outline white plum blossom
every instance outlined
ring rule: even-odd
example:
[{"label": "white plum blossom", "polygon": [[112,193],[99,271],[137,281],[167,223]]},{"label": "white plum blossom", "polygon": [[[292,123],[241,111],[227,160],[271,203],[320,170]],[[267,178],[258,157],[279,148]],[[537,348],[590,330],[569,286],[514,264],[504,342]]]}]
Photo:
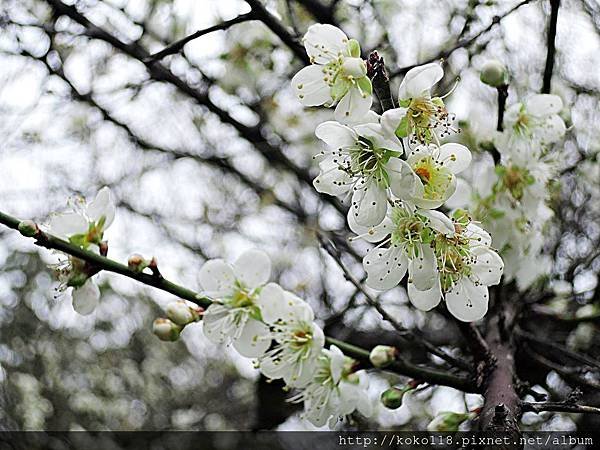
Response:
[{"label": "white plum blossom", "polygon": [[[394,137],[389,138],[385,137],[379,123],[368,123],[352,127],[332,121],[321,123],[316,129],[315,135],[327,145],[328,149],[319,153],[316,157],[323,157],[319,164],[320,172],[313,183],[318,192],[339,196],[345,194],[353,196],[351,210],[359,224],[367,226],[375,225],[381,222],[386,215],[388,192],[400,195],[406,188],[403,184],[405,180],[401,180],[402,161],[398,158],[403,152],[400,142]],[[407,180],[412,183],[412,177]]]},{"label": "white plum blossom", "polygon": [[465,146],[455,143],[449,143],[439,146],[430,144],[416,147],[408,153],[406,162],[402,161],[406,169],[404,177],[412,177],[414,181],[411,188],[403,191],[399,196],[404,200],[412,203],[421,208],[432,209],[440,207],[455,191],[457,182],[456,175],[466,169],[471,161],[471,153]]},{"label": "white plum blossom", "polygon": [[554,143],[560,140],[565,134],[566,130],[566,126],[562,118],[558,115],[563,108],[563,103],[561,98],[555,95],[549,94],[536,94],[526,99],[522,102],[515,103],[507,109],[504,118],[505,128],[509,131],[508,135],[512,134],[514,137],[529,140],[537,141],[542,145],[546,145]]},{"label": "white plum blossom", "polygon": [[304,46],[312,64],[300,70],[292,79],[291,85],[301,103],[305,106],[317,106],[321,105],[330,106],[336,103],[335,116],[336,120],[346,123],[355,122],[361,119],[369,112],[372,102],[372,87],[371,82],[367,75],[366,63],[360,58],[360,45],[356,40],[348,38],[340,29],[328,24],[317,24],[310,26],[303,39]]},{"label": "white plum blossom", "polygon": [[314,323],[314,313],[308,304],[293,294],[284,290],[273,282],[263,288],[261,295],[262,316],[264,321],[271,326],[273,339],[275,343],[264,355],[259,358],[259,366],[262,374],[271,379],[282,378],[289,387],[301,387],[310,381],[325,341],[323,332],[318,325]]},{"label": "white plum blossom", "polygon": [[220,259],[209,260],[202,267],[199,274],[199,281],[204,294],[212,299],[213,303],[208,307],[203,316],[203,330],[206,337],[216,343],[233,343],[234,348],[242,355],[251,358],[261,356],[269,347],[271,343],[270,328],[262,321],[263,303],[272,307],[272,302],[268,295],[268,289],[266,297],[262,297],[262,289],[268,281],[271,271],[271,263],[269,258],[264,252],[256,250],[249,250],[242,254],[236,261],[233,266]]},{"label": "white plum blossom", "polygon": [[326,425],[333,426],[340,416],[346,416],[357,410],[367,418],[373,413],[373,406],[367,394],[368,386],[368,378],[364,371],[354,372],[353,367],[355,362],[345,356],[337,346],[333,345],[328,349],[323,349],[318,359],[316,368],[309,383],[289,400],[296,403],[304,402],[304,410],[302,417],[318,427]]},{"label": "white plum blossom", "polygon": [[50,218],[47,228],[50,233],[86,248],[91,244],[99,244],[102,240],[104,231],[112,224],[115,216],[115,207],[109,187],[104,187],[97,194],[94,200],[87,205],[83,199],[76,199],[72,204],[72,211],[55,214]]},{"label": "white plum blossom", "polygon": [[[403,138],[410,138],[410,142],[415,143],[428,144],[455,131],[452,125],[452,119],[447,110],[441,97],[431,97],[431,88],[443,78],[444,73],[440,63],[429,63],[409,70],[401,83],[398,94],[399,107],[384,112],[381,122],[386,133]],[[440,132],[439,138],[435,132]]]}]

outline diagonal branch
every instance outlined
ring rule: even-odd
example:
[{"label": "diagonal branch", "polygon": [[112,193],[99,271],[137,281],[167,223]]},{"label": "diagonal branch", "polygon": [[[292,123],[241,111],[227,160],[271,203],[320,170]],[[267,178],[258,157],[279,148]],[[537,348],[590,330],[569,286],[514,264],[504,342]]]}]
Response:
[{"label": "diagonal branch", "polygon": [[[39,246],[63,252],[87,262],[93,267],[95,273],[103,270],[119,274],[135,280],[141,283],[170,293],[180,298],[188,300],[205,308],[211,305],[211,300],[196,292],[167,280],[156,273],[150,274],[134,271],[127,266],[99,254],[92,252],[38,229],[32,237]],[[400,375],[418,378],[423,381],[433,384],[447,385],[468,392],[477,392],[477,389],[471,381],[466,378],[452,375],[445,372],[415,365],[407,361],[399,360],[390,366],[389,370]],[[338,346],[349,356],[358,360],[367,368],[373,367],[369,361],[370,351],[327,336],[327,342]],[[19,231],[20,220],[7,214],[0,212],[0,224]]]},{"label": "diagonal branch", "polygon": [[162,50],[147,57],[144,62],[148,63],[159,60],[169,55],[175,54],[182,50],[187,43],[198,38],[213,32],[221,30],[225,30],[236,24],[248,21],[255,20],[256,18],[252,12],[244,14],[205,29],[199,30],[177,41],[166,47]]}]

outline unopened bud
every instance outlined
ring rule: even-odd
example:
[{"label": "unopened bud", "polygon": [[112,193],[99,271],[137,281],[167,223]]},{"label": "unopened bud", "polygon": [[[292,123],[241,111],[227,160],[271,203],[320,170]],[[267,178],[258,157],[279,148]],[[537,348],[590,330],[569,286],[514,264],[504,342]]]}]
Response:
[{"label": "unopened bud", "polygon": [[458,431],[459,426],[465,421],[475,416],[475,414],[467,413],[441,412],[428,424],[427,429],[428,431],[437,432],[449,432]]},{"label": "unopened bud", "polygon": [[482,68],[480,75],[480,80],[484,83],[490,86],[495,87],[499,87],[508,84],[508,72],[504,64],[497,60],[490,60],[485,63]]},{"label": "unopened bud", "polygon": [[162,318],[157,318],[153,324],[153,333],[160,339],[164,341],[175,341],[179,338],[180,334],[182,328],[168,319]]},{"label": "unopened bud", "polygon": [[393,347],[382,345],[378,345],[372,349],[370,353],[369,358],[374,367],[379,368],[383,368],[387,366],[392,363],[395,359],[397,354],[397,349]]},{"label": "unopened bud", "polygon": [[134,254],[129,257],[128,262],[128,267],[132,270],[136,272],[140,272],[144,270],[149,265],[149,261],[145,260],[141,255],[137,254]]},{"label": "unopened bud", "polygon": [[351,58],[347,58],[344,60],[343,67],[344,73],[349,76],[356,78],[360,78],[364,77],[367,73],[367,68],[365,62],[361,58],[353,57]]},{"label": "unopened bud", "polygon": [[202,309],[194,305],[192,306],[187,302],[183,300],[179,300],[174,302],[169,303],[166,308],[167,315],[170,320],[179,325],[184,326],[195,321],[199,320]]},{"label": "unopened bud", "polygon": [[382,403],[386,408],[393,409],[397,409],[401,407],[404,394],[412,389],[406,387],[391,387],[382,393],[380,399]]},{"label": "unopened bud", "polygon": [[25,221],[21,221],[18,225],[18,229],[21,234],[26,237],[32,237],[36,235],[38,233],[39,229],[35,222],[34,222],[30,220],[23,220]]}]

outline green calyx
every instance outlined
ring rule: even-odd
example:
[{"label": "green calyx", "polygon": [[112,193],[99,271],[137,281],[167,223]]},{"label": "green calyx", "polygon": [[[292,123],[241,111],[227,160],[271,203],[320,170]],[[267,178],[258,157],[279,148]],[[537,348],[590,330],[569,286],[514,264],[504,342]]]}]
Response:
[{"label": "green calyx", "polygon": [[361,50],[359,42],[355,39],[349,39],[347,44],[348,54],[352,57],[359,58],[361,54]]}]

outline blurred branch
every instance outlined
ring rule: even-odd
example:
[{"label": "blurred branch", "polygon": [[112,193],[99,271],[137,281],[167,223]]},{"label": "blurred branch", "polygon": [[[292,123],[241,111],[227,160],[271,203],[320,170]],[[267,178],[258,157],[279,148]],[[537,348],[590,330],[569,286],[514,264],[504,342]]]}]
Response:
[{"label": "blurred branch", "polygon": [[[36,233],[31,237],[35,240],[35,244],[48,249],[57,250],[80,259],[88,263],[98,271],[103,270],[119,274],[156,288],[170,293],[180,298],[188,300],[205,308],[209,307],[212,301],[204,296],[191,290],[167,280],[161,276],[134,271],[127,266],[99,254],[87,250],[43,231],[38,227]],[[425,382],[450,386],[468,392],[477,392],[476,388],[470,380],[431,369],[414,365],[404,360],[397,360],[388,370],[405,376],[416,377]],[[366,368],[372,367],[369,361],[369,351],[342,341],[327,337],[327,342],[336,345],[344,351],[346,355],[356,359],[364,364]],[[20,220],[0,211],[0,223],[12,229],[19,230]]]},{"label": "blurred branch", "polygon": [[395,77],[399,75],[404,74],[411,69],[424,64],[433,62],[442,59],[446,59],[457,50],[461,48],[469,47],[478,40],[478,38],[492,30],[494,26],[500,23],[503,19],[519,9],[521,7],[530,3],[535,0],[524,0],[500,15],[494,16],[490,24],[469,38],[463,39],[459,39],[456,44],[449,48],[440,52],[436,55],[422,62],[397,69],[389,74],[391,78]]},{"label": "blurred branch", "polygon": [[225,30],[236,24],[252,20],[256,20],[256,18],[252,12],[244,14],[205,29],[197,31],[177,41],[166,47],[162,50],[147,57],[143,62],[147,63],[159,60],[169,55],[176,54],[189,42],[210,33],[221,30]]},{"label": "blurred branch", "polygon": [[560,0],[550,0],[551,10],[547,36],[547,53],[543,79],[542,93],[550,94],[551,86],[551,82],[555,60],[555,55],[556,49],[555,45],[557,26],[558,13],[560,6]]},{"label": "blurred branch", "polygon": [[600,408],[591,406],[574,404],[567,402],[542,402],[538,403],[530,402],[522,402],[521,406],[524,412],[528,411],[538,413],[546,411],[559,412],[579,413],[596,414],[600,414]]},{"label": "blurred branch", "polygon": [[337,25],[334,15],[334,12],[337,2],[333,1],[330,6],[325,5],[318,0],[294,0],[301,5],[312,15],[321,23],[326,23],[338,26]]}]

